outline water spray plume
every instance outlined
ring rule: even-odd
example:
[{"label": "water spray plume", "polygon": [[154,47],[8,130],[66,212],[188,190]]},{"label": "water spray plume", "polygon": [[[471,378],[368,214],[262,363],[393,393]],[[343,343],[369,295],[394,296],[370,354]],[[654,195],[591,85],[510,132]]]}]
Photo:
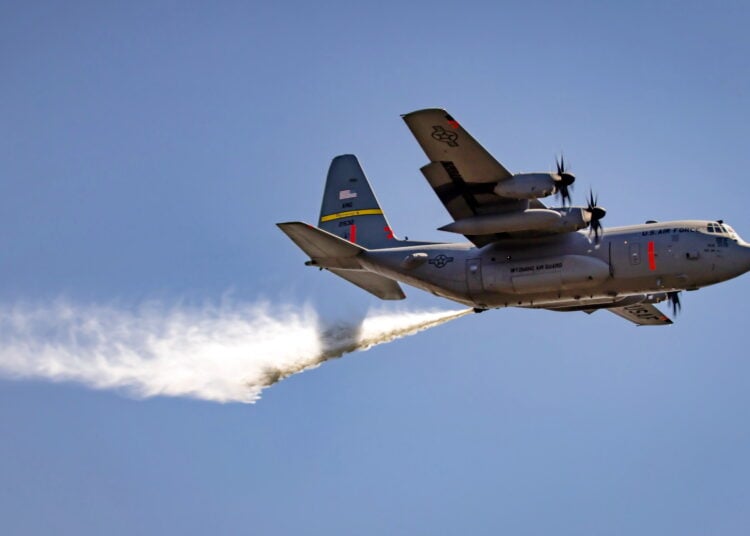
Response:
[{"label": "water spray plume", "polygon": [[220,402],[255,402],[263,389],[290,375],[313,368],[330,359],[392,341],[444,323],[473,312],[469,310],[429,312],[373,312],[357,323],[342,323],[326,326],[312,308],[279,307],[262,304],[229,307],[192,309],[178,308],[169,310],[153,305],[130,311],[110,307],[82,306],[59,303],[48,307],[17,305],[0,309],[0,374],[6,377],[35,378],[56,381],[75,381],[98,389],[121,389],[136,397],[165,396],[184,396]]}]

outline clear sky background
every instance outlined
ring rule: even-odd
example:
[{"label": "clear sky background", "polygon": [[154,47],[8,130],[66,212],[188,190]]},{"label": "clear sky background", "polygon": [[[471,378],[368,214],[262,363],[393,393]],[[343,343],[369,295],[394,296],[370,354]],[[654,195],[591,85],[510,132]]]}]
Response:
[{"label": "clear sky background", "polygon": [[[440,2],[202,3],[3,2],[0,6],[0,307],[59,301],[133,308],[152,300],[168,304],[217,302],[228,294],[239,303],[313,304],[324,316],[358,314],[380,303],[334,276],[303,267],[304,255],[272,224],[287,220],[316,221],[328,161],[341,153],[357,153],[398,235],[440,241],[449,217],[418,171],[427,160],[398,115],[420,108],[444,106],[512,171],[550,170],[561,150],[578,178],[573,200],[580,203],[591,185],[608,211],[604,227],[658,219],[724,219],[749,239],[750,6],[745,2],[514,3]],[[72,383],[0,380],[0,532],[7,534],[680,534],[741,534],[750,529],[750,366],[747,348],[750,276],[683,296],[683,313],[672,328],[637,328],[613,315],[497,309],[329,363],[274,385],[256,405],[222,404],[179,398],[134,399],[123,392],[94,390]],[[408,308],[454,307],[408,287]]]}]

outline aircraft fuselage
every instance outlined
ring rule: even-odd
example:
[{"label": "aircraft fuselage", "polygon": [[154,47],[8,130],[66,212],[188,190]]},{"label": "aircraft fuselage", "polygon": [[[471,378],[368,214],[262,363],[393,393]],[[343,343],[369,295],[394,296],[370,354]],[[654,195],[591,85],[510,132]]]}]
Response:
[{"label": "aircraft fuselage", "polygon": [[435,244],[368,251],[359,260],[366,269],[449,299],[478,308],[517,307],[540,307],[567,310],[624,303],[631,297],[681,290],[693,290],[733,278],[750,270],[750,247],[730,228],[709,221],[681,220],[606,229],[597,245],[584,230],[542,239],[499,241],[478,249],[470,244]]}]

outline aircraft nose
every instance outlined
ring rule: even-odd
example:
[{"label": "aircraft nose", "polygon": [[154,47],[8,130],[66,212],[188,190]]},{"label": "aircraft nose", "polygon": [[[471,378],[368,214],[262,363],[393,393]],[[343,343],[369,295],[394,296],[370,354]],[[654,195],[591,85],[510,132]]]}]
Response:
[{"label": "aircraft nose", "polygon": [[739,248],[739,263],[742,269],[742,273],[750,271],[750,244],[738,244]]}]

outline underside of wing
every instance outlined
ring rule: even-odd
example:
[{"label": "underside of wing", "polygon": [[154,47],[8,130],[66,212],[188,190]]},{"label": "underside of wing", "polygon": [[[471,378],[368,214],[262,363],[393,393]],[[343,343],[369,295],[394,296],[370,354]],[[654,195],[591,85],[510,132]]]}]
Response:
[{"label": "underside of wing", "polygon": [[580,311],[590,314],[600,310],[607,310],[637,325],[669,325],[674,322],[661,312],[653,303],[668,299],[668,293],[660,293],[645,295],[634,295],[617,298],[610,302],[603,302],[599,300],[578,300],[577,304],[564,303],[557,306],[546,306],[541,308],[553,311],[562,312],[569,312]]},{"label": "underside of wing", "polygon": [[424,109],[407,114],[402,117],[431,162],[421,170],[453,218],[457,220],[472,216],[506,210],[523,209],[529,204],[525,201],[501,198],[492,192],[498,182],[509,178],[513,175],[501,164],[448,113],[441,109]]},{"label": "underside of wing", "polygon": [[644,303],[635,304],[621,307],[609,308],[608,310],[615,314],[640,326],[648,325],[652,326],[673,325],[673,321],[665,315],[656,307],[652,304]]},{"label": "underside of wing", "polygon": [[440,230],[462,234],[479,247],[507,237],[530,238],[577,230],[585,225],[578,213],[549,210],[538,198],[555,193],[562,177],[552,173],[512,174],[499,162],[448,113],[441,109],[424,109],[404,115],[404,120],[430,161],[421,171],[456,223],[444,226]]},{"label": "underside of wing", "polygon": [[449,114],[443,109],[425,109],[403,115],[402,117],[431,162],[452,161],[466,177],[470,177],[471,182],[481,183],[495,182],[512,177],[510,173]]},{"label": "underside of wing", "polygon": [[421,171],[454,220],[460,220],[475,216],[507,212],[516,210],[521,211],[528,207],[528,200],[502,198],[493,193],[498,181],[480,181],[475,179],[476,176],[468,175],[453,161],[445,160],[437,162],[433,162],[421,168]]}]

